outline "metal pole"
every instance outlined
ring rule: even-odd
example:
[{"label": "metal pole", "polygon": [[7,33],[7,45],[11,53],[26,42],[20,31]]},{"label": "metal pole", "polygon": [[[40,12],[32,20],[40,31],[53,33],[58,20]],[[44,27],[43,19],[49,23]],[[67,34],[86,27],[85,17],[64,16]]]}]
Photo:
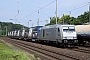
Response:
[{"label": "metal pole", "polygon": [[69,12],[71,16],[71,11],[69,11]]},{"label": "metal pole", "polygon": [[6,37],[7,35],[7,26],[5,27],[6,29]]},{"label": "metal pole", "polygon": [[39,17],[38,19],[38,22],[37,23],[39,27]]},{"label": "metal pole", "polygon": [[28,22],[28,29],[29,27],[29,20]]},{"label": "metal pole", "polygon": [[56,1],[56,25],[57,23],[57,0]]},{"label": "metal pole", "polygon": [[33,21],[32,23],[32,28],[33,26]]},{"label": "metal pole", "polygon": [[63,26],[64,24],[64,13],[63,15]]},{"label": "metal pole", "polygon": [[[38,22],[37,20],[38,27],[39,25],[39,17],[38,17]],[[39,12],[38,10],[38,15],[39,16]],[[38,6],[38,8],[39,8],[39,7]]]},{"label": "metal pole", "polygon": [[6,27],[6,37],[7,35],[7,25]]},{"label": "metal pole", "polygon": [[[33,27],[33,23],[32,20],[28,20],[32,22],[32,27]],[[38,22],[37,23],[38,23]],[[29,25],[29,24],[28,24]],[[29,26],[28,26],[29,27]]]},{"label": "metal pole", "polygon": [[46,23],[48,23],[48,20],[46,20]]},{"label": "metal pole", "polygon": [[17,15],[14,17],[16,17],[15,24],[16,24],[18,20],[18,16],[20,11],[18,8],[19,8],[18,4],[19,6],[19,1],[17,0]]},{"label": "metal pole", "polygon": [[90,0],[89,2],[89,24],[90,22]]}]

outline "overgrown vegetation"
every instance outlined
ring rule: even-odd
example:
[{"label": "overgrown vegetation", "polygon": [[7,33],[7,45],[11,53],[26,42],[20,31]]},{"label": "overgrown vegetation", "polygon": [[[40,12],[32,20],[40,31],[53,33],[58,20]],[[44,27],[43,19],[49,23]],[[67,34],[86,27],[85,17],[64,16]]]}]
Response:
[{"label": "overgrown vegetation", "polygon": [[0,60],[28,60],[28,58],[25,52],[22,52],[15,50],[12,49],[1,41],[0,42]]}]

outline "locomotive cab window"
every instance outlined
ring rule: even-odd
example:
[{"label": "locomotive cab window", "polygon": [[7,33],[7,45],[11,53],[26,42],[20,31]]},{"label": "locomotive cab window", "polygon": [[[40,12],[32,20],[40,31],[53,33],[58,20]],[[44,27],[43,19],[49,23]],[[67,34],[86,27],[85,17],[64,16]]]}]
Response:
[{"label": "locomotive cab window", "polygon": [[68,31],[68,27],[66,26],[63,27],[63,32],[67,32]]},{"label": "locomotive cab window", "polygon": [[58,32],[60,32],[60,29],[58,27]]},{"label": "locomotive cab window", "polygon": [[43,30],[43,37],[45,37],[45,30]]},{"label": "locomotive cab window", "polygon": [[63,29],[64,32],[71,31],[75,31],[75,28],[73,26],[71,27],[64,26]]},{"label": "locomotive cab window", "polygon": [[75,28],[73,27],[69,27],[69,31],[75,31]]}]

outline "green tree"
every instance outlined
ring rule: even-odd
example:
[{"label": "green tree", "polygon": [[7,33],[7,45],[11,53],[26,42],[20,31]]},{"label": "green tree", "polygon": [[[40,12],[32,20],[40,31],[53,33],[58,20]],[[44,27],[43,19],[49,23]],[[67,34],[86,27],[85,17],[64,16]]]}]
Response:
[{"label": "green tree", "polygon": [[[50,23],[51,25],[56,24],[56,17],[51,17],[50,19]],[[59,17],[57,17],[57,23],[59,21]]]},{"label": "green tree", "polygon": [[72,25],[81,25],[82,24],[81,21],[76,18],[72,17],[73,22],[72,20],[70,23]]},{"label": "green tree", "polygon": [[24,28],[22,27],[28,28],[28,27],[18,24],[14,24],[10,22],[0,22],[0,33],[2,33],[2,35],[6,35],[6,29],[7,27],[7,32],[12,31],[18,30]]},{"label": "green tree", "polygon": [[63,23],[66,24],[71,24],[71,23],[73,20],[72,16],[71,18],[70,15],[65,15],[63,16],[62,16],[58,22],[58,23],[63,24]]},{"label": "green tree", "polygon": [[[45,24],[47,25],[45,26],[50,25],[56,24],[56,17],[50,17],[50,23],[49,24]],[[59,17],[57,17],[57,23],[59,21]]]},{"label": "green tree", "polygon": [[89,20],[89,12],[84,12],[84,14],[82,14],[76,18],[78,19],[79,21],[80,19],[81,24],[87,23]]}]

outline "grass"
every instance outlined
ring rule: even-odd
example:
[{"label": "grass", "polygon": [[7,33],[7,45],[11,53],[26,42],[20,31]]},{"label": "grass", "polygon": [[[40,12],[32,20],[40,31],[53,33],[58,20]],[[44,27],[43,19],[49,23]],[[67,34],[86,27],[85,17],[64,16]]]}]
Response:
[{"label": "grass", "polygon": [[0,60],[41,60],[37,58],[41,57],[40,56],[40,55],[36,53],[34,54],[30,54],[26,52],[21,50],[18,50],[14,49],[16,50],[12,49],[11,45],[9,46],[3,42],[1,40],[0,42]]},{"label": "grass", "polygon": [[36,53],[34,55],[35,58],[41,57],[39,56],[42,56]]},{"label": "grass", "polygon": [[8,35],[0,35],[0,37],[6,37]]},{"label": "grass", "polygon": [[17,50],[13,50],[12,48],[8,46],[4,43],[1,41],[0,42],[0,60],[29,60],[27,56],[26,52],[22,52]]}]

